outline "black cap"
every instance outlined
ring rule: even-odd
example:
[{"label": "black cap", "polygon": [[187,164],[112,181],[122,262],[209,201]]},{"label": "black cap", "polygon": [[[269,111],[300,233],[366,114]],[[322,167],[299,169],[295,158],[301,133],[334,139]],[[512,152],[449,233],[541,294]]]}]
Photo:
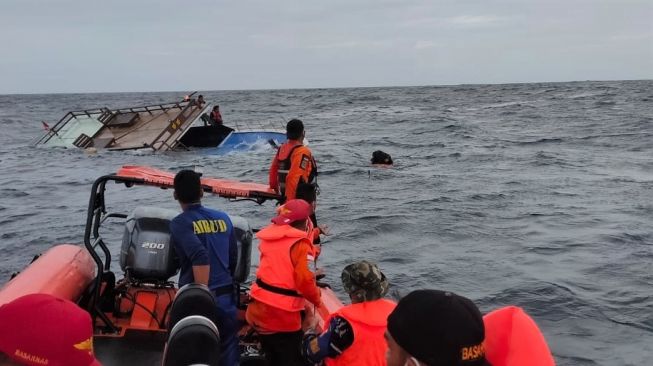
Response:
[{"label": "black cap", "polygon": [[394,341],[411,355],[420,361],[433,366],[477,366],[486,365],[484,343],[485,333],[483,319],[479,310],[471,300],[453,293],[435,290],[418,290],[412,292],[400,300],[397,306],[388,318],[387,328]]}]

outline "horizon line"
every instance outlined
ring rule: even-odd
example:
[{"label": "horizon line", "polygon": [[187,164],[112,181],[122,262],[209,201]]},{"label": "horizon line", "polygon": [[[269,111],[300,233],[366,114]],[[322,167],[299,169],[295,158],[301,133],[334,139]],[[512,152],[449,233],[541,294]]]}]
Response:
[{"label": "horizon line", "polygon": [[[643,79],[601,79],[550,81],[509,82],[481,83],[434,84],[408,85],[389,85],[367,86],[346,86],[324,87],[299,87],[277,88],[268,88],[252,89],[248,88],[240,89],[198,89],[194,92],[212,92],[255,91],[303,90],[341,89],[360,89],[383,88],[402,88],[425,87],[442,87],[465,86],[505,85],[542,84],[577,83],[584,82],[622,82],[645,81],[653,81],[653,78],[645,78]],[[84,92],[80,91],[62,92],[34,92],[12,93],[0,93],[0,96],[27,95],[50,95],[73,94],[115,94],[138,93],[186,93],[186,91],[178,90],[133,90],[131,91],[88,91]]]}]

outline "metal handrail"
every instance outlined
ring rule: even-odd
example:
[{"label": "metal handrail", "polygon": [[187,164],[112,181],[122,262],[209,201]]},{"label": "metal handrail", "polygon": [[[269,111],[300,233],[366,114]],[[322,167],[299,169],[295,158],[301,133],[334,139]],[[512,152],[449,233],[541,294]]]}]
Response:
[{"label": "metal handrail", "polygon": [[[150,105],[134,107],[118,108],[113,110],[106,107],[69,111],[42,136],[33,143],[33,145],[45,144],[52,138],[59,135],[58,134],[66,124],[76,117],[82,116],[86,116],[90,117],[95,114],[102,114],[108,111],[109,112],[114,115],[128,112],[135,113],[147,112],[152,115],[152,111],[156,111],[160,110],[165,112],[171,109],[179,109],[184,110],[184,102],[174,102],[172,103]],[[106,126],[107,120],[99,122]],[[188,103],[189,106],[192,103]]]}]

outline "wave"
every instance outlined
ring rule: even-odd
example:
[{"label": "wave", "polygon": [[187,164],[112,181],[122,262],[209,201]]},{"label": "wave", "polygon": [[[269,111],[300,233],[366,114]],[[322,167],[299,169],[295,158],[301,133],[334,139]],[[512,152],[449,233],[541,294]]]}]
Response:
[{"label": "wave", "polygon": [[528,141],[520,141],[500,140],[510,143],[522,146],[536,145],[545,144],[557,144],[565,141],[565,139],[561,138],[542,138],[540,139]]}]

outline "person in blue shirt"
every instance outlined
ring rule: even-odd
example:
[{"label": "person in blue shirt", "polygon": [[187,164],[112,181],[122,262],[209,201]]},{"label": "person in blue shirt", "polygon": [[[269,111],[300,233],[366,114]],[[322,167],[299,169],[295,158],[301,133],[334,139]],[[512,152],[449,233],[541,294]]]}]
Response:
[{"label": "person in blue shirt", "polygon": [[183,212],[174,218],[170,224],[170,230],[180,262],[179,288],[188,283],[200,283],[208,286],[215,296],[218,310],[218,328],[221,338],[221,365],[239,365],[238,330],[236,299],[236,291],[233,280],[237,259],[237,247],[235,231],[228,215],[224,212],[207,208],[200,204],[203,193],[199,174],[190,170],[182,170],[174,177],[174,197],[179,203]]}]

